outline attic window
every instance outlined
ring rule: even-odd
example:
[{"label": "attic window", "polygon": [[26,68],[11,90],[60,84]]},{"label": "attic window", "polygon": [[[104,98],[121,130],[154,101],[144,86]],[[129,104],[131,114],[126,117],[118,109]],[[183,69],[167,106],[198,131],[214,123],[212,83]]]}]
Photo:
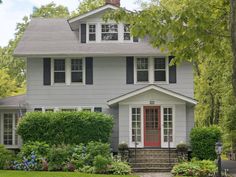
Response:
[{"label": "attic window", "polygon": [[102,41],[117,41],[118,39],[118,25],[116,24],[103,24],[102,27],[102,36],[101,34]]},{"label": "attic window", "polygon": [[125,41],[129,41],[131,38],[130,29],[130,25],[129,24],[125,24],[124,27],[124,39]]},{"label": "attic window", "polygon": [[96,41],[96,25],[94,24],[90,25],[89,26],[89,41]]}]

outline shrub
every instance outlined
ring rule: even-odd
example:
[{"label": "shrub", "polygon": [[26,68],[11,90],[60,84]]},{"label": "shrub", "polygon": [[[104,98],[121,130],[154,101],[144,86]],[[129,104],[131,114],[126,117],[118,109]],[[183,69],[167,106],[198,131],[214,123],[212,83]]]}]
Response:
[{"label": "shrub", "polygon": [[0,170],[2,170],[8,168],[8,166],[13,157],[13,154],[4,147],[4,145],[0,145]]},{"label": "shrub", "polygon": [[111,164],[110,169],[109,167],[109,172],[115,175],[127,175],[131,173],[131,168],[127,163],[119,161],[113,161]]},{"label": "shrub", "polygon": [[192,129],[190,136],[191,142],[192,152],[192,156],[197,158],[201,160],[205,159],[208,160],[213,160],[217,158],[217,156],[215,150],[215,144],[221,137],[221,132],[219,128],[214,126],[213,127],[209,127],[197,128]]},{"label": "shrub", "polygon": [[188,152],[188,145],[184,143],[180,143],[182,144],[178,144],[177,147],[177,152],[186,153]]},{"label": "shrub", "polygon": [[33,152],[38,158],[46,158],[48,155],[50,148],[50,146],[44,142],[40,142],[36,141],[37,142],[30,142],[26,143],[23,145],[19,154],[19,155],[22,159],[23,157],[30,158],[30,155],[31,157]]},{"label": "shrub", "polygon": [[83,173],[88,173],[92,174],[95,173],[95,167],[89,166],[85,166],[82,168],[78,170]]},{"label": "shrub", "polygon": [[111,161],[107,158],[100,155],[99,155],[95,157],[93,163],[93,165],[95,168],[96,173],[100,173],[103,174],[107,173],[108,165],[109,165]]},{"label": "shrub", "polygon": [[174,166],[172,170],[172,174],[175,175],[187,176],[202,177],[207,177],[214,176],[217,170],[217,166],[216,166],[215,162],[207,160],[199,161],[194,160],[190,162],[185,162]]},{"label": "shrub", "polygon": [[72,156],[72,148],[71,146],[61,145],[59,146],[52,146],[52,147],[49,152],[48,159],[48,170],[51,171],[60,171],[65,170],[66,166],[70,163],[70,159]]},{"label": "shrub", "polygon": [[59,112],[53,113],[49,112],[45,113],[34,112],[32,113],[27,113],[25,117],[19,123],[17,132],[22,138],[26,142],[33,141],[37,141],[46,142],[52,145],[53,144],[59,145],[60,144],[77,144],[84,143],[86,144],[91,141],[99,141],[107,143],[109,140],[113,125],[113,120],[111,116],[100,113],[82,112]]}]

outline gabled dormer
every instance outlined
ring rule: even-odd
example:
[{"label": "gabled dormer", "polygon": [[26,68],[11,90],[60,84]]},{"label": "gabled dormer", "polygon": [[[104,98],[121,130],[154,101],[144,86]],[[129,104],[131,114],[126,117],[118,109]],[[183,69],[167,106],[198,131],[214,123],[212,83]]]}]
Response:
[{"label": "gabled dormer", "polygon": [[80,44],[81,43],[117,43],[124,43],[122,42],[128,43],[139,42],[138,38],[131,36],[130,30],[130,26],[129,24],[119,23],[114,22],[116,21],[108,20],[106,23],[103,19],[104,14],[110,11],[119,9],[120,7],[120,0],[106,0],[106,4],[96,9],[81,15],[72,18],[68,20],[68,22],[70,26],[72,31],[79,31]]}]

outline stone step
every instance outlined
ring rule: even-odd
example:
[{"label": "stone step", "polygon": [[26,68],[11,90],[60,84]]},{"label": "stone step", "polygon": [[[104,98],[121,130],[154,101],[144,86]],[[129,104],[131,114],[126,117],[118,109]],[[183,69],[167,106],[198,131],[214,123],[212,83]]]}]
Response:
[{"label": "stone step", "polygon": [[140,172],[146,172],[144,173],[153,172],[169,172],[173,169],[171,168],[167,167],[169,168],[132,168],[132,171],[137,173]]},{"label": "stone step", "polygon": [[[177,154],[175,150],[167,151],[169,150],[141,150],[137,149],[136,152],[136,154],[141,155],[160,155],[165,154],[169,155],[169,154],[173,155],[172,154],[177,156]],[[135,150],[130,150],[129,152],[131,156],[134,155],[135,155]]]},{"label": "stone step", "polygon": [[147,168],[145,169],[152,168],[157,168],[159,169],[164,168],[164,169],[168,168],[172,168],[176,163],[130,163],[131,167],[134,168]]},{"label": "stone step", "polygon": [[170,155],[165,153],[159,154],[141,154],[137,153],[136,155],[134,154],[130,154],[129,157],[131,158],[135,158],[135,157],[139,159],[153,159],[166,158],[170,158],[168,157],[173,158],[177,158],[177,154],[170,154]]},{"label": "stone step", "polygon": [[156,158],[151,158],[153,157],[149,158],[146,157],[142,158],[136,158],[134,157],[129,159],[130,163],[169,163],[169,162],[173,163],[177,163],[178,161],[178,159],[176,158],[169,158],[171,159],[167,158],[158,158],[160,157]]}]

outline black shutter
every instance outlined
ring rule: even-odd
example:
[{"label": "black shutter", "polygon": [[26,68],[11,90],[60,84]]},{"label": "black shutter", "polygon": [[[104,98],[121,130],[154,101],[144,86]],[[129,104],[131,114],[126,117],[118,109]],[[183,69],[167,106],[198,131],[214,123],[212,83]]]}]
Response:
[{"label": "black shutter", "polygon": [[134,84],[134,57],[126,57],[126,83],[129,84]]},{"label": "black shutter", "polygon": [[85,61],[86,59],[86,84],[91,85],[93,84],[93,58],[91,57],[86,57]]},{"label": "black shutter", "polygon": [[[169,66],[169,83],[176,83],[177,82],[176,69],[176,64],[175,64],[171,66]],[[169,64],[172,60],[173,58],[174,60],[174,56],[170,56],[169,59]]]},{"label": "black shutter", "polygon": [[51,59],[49,58],[44,58],[43,61],[43,81],[44,85],[51,85]]},{"label": "black shutter", "polygon": [[137,37],[133,37],[133,42],[139,42],[139,38]]},{"label": "black shutter", "polygon": [[86,24],[81,24],[81,43],[86,43]]}]

